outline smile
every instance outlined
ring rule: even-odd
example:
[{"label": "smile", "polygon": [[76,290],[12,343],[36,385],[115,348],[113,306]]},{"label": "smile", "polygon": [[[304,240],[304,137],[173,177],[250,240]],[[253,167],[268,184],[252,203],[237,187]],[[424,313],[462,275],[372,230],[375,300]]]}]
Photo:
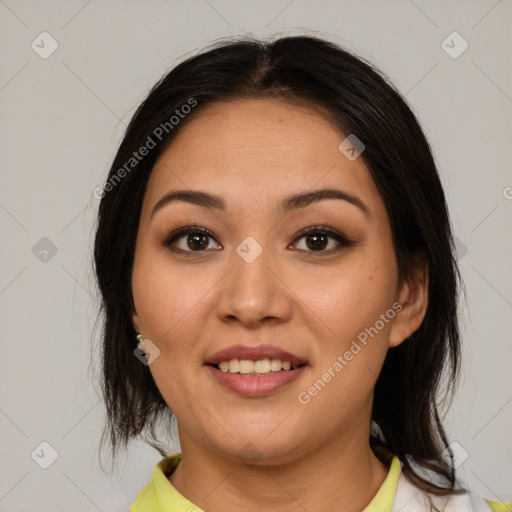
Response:
[{"label": "smile", "polygon": [[299,378],[307,367],[307,363],[305,359],[272,345],[233,345],[217,352],[205,360],[205,367],[216,381],[223,389],[235,394],[250,397],[260,397],[267,396],[283,388]]},{"label": "smile", "polygon": [[[290,362],[282,362],[280,370],[275,371],[271,370],[265,373],[249,372],[244,373],[227,370],[221,370],[218,365],[204,365],[216,383],[220,385],[222,389],[226,390],[239,396],[250,397],[265,397],[284,389],[299,378],[307,368],[306,363],[292,368]],[[251,365],[244,366],[246,362],[251,363],[254,368],[260,361],[255,361],[241,360],[239,364],[247,370]],[[230,366],[233,360],[229,360]],[[289,365],[289,369],[285,369]]]}]

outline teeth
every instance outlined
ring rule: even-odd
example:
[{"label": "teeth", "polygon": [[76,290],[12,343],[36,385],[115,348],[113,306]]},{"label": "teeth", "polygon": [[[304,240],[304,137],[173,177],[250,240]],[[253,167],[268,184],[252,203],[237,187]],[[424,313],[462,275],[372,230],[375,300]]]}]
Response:
[{"label": "teeth", "polygon": [[259,360],[254,363],[254,370],[256,373],[263,374],[271,372],[270,361],[269,359],[262,359],[264,360]]},{"label": "teeth", "polygon": [[227,372],[229,369],[229,361],[223,361],[218,364],[220,371]]},{"label": "teeth", "polygon": [[280,360],[278,359],[271,359],[270,362],[270,370],[273,371],[277,371],[281,370],[282,364]]},{"label": "teeth", "polygon": [[239,367],[239,372],[242,374],[246,374],[254,372],[254,367],[255,365],[253,361],[247,360],[240,360]]},{"label": "teeth", "polygon": [[228,361],[223,361],[218,363],[219,369],[223,372],[246,374],[253,374],[262,375],[283,370],[287,371],[298,367],[298,365],[292,365],[290,361],[282,361],[278,359],[270,359],[267,358],[255,361],[240,359],[232,359]]}]

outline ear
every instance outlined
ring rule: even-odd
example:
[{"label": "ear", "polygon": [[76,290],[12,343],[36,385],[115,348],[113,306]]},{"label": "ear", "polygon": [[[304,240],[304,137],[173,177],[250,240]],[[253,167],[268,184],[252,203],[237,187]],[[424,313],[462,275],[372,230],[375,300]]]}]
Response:
[{"label": "ear", "polygon": [[141,334],[140,321],[138,314],[134,311],[132,315],[132,323],[136,332]]},{"label": "ear", "polygon": [[390,334],[389,347],[395,347],[399,345],[418,329],[424,319],[428,305],[428,262],[425,255],[422,253],[416,255],[414,259],[414,266],[409,276],[405,277],[398,287],[396,297],[396,302],[401,305],[401,309],[397,313],[394,319]]}]

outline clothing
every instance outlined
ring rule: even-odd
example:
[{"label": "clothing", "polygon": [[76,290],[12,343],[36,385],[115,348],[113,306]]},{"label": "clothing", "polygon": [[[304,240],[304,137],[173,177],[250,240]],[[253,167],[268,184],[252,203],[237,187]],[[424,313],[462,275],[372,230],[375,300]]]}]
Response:
[{"label": "clothing", "polygon": [[[205,512],[185,498],[169,481],[167,477],[175,470],[181,459],[181,452],[162,459],[154,468],[151,482],[139,493],[129,512]],[[401,471],[401,464],[397,456],[392,456],[388,475],[377,493],[363,512],[427,512],[430,508],[425,494],[411,483]],[[434,504],[442,511],[445,504],[444,512],[512,512],[512,504],[487,500],[474,493],[461,494],[448,497],[432,497]]]}]

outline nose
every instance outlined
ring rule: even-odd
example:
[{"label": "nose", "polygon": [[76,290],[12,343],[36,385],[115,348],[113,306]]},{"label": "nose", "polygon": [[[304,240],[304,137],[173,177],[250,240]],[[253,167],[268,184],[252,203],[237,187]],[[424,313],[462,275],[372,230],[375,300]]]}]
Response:
[{"label": "nose", "polygon": [[[277,263],[279,258],[270,250],[263,248],[261,253],[255,258],[246,256],[242,249],[249,247],[241,245],[233,254],[230,262],[231,268],[220,284],[220,296],[217,303],[217,313],[220,320],[224,322],[233,322],[237,321],[247,327],[255,327],[264,323],[281,323],[290,318],[292,306],[292,293],[282,270]],[[254,251],[255,247],[249,245],[250,250]]]}]

